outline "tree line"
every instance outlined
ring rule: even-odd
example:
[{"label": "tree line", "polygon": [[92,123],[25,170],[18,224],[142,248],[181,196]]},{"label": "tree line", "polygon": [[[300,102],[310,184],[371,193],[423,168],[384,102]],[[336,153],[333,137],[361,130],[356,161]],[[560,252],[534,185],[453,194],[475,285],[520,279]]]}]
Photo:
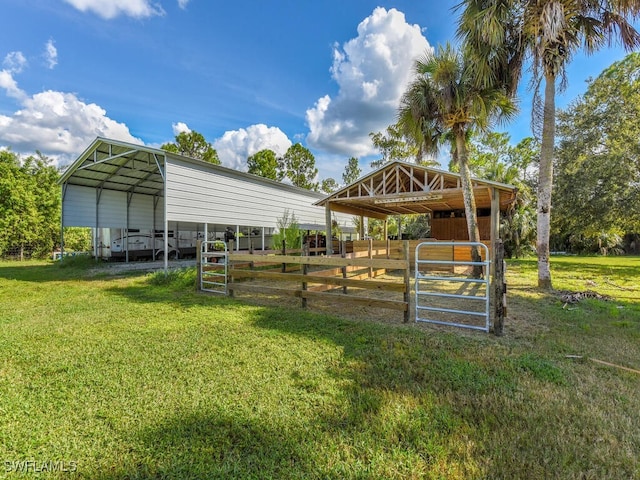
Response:
[{"label": "tree line", "polygon": [[[637,246],[639,182],[637,126],[628,123],[637,118],[638,60],[636,53],[612,66],[590,83],[588,91],[564,111],[556,112],[555,93],[566,84],[566,66],[579,49],[589,53],[615,41],[630,51],[640,45],[640,35],[631,23],[640,13],[640,2],[545,0],[463,0],[456,8],[459,13],[457,35],[461,41],[459,50],[446,43],[415,61],[414,76],[400,102],[397,122],[384,132],[371,133],[372,141],[382,154],[379,164],[396,159],[412,159],[421,163],[432,161],[444,147],[450,152],[450,166],[461,174],[469,239],[479,241],[476,207],[470,180],[475,168],[495,177],[517,171],[529,198],[513,211],[506,225],[505,236],[512,235],[516,251],[535,232],[539,288],[552,288],[549,258],[552,245],[594,247],[603,252],[611,251],[623,234]],[[40,182],[47,177],[47,161],[39,155],[21,161],[9,151],[2,152],[2,184],[0,192],[0,248],[32,244],[38,249],[51,244],[50,229],[35,225],[38,219],[51,218],[53,205]],[[247,160],[250,172],[313,190],[331,191],[339,186],[335,178],[318,181],[315,160],[309,150],[297,143],[280,158],[270,151],[259,152]],[[500,138],[489,136],[500,122],[508,122],[516,112],[516,94],[525,67],[532,72],[533,131],[535,140],[517,146],[528,156],[533,145],[540,150],[530,160],[509,160],[500,149]],[[196,131],[178,135],[174,143],[162,147],[219,164],[216,151]],[[343,178],[344,182],[359,170],[357,159],[349,159]],[[537,221],[532,229],[531,218]]]},{"label": "tree line", "polygon": [[61,193],[57,182],[60,173],[51,163],[49,159],[40,153],[21,159],[19,155],[9,150],[1,150],[0,155],[0,255],[4,256],[11,255],[22,259],[27,255],[43,256],[51,253],[55,245],[59,242]]},{"label": "tree line", "polygon": [[[405,138],[420,150],[430,153],[437,152],[442,145],[448,145],[452,159],[460,171],[464,197],[469,240],[479,241],[475,202],[470,184],[469,143],[472,136],[488,132],[498,121],[508,121],[515,111],[515,97],[525,67],[532,73],[534,134],[540,141],[536,196],[536,250],[538,258],[538,286],[543,289],[552,289],[550,265],[551,213],[556,145],[556,91],[566,85],[567,64],[580,49],[589,53],[615,41],[629,51],[640,46],[640,35],[631,22],[640,16],[640,1],[620,2],[609,0],[575,2],[570,0],[463,0],[455,7],[459,14],[457,32],[461,46],[456,49],[447,44],[425,53],[424,58],[415,61],[415,76],[401,100],[398,123]],[[479,252],[473,251],[472,256],[477,259]]]},{"label": "tree line", "polygon": [[[47,257],[60,247],[61,229],[61,189],[57,183],[65,167],[56,168],[48,157],[38,152],[25,158],[10,150],[0,150],[0,258],[10,258]],[[262,150],[246,159],[250,173],[277,181],[286,181],[301,188],[329,193],[337,189],[339,185],[334,179],[326,179],[321,182],[316,181],[318,174],[313,153],[298,143],[291,146],[283,156],[278,158],[273,150]],[[219,165],[220,161],[217,152],[200,132],[192,131],[178,133],[173,141],[160,146],[164,150]],[[91,245],[91,235],[88,229],[67,227],[64,234],[66,251],[87,251]],[[357,158],[353,157],[347,161],[342,181],[349,183],[355,181],[361,174]]]}]

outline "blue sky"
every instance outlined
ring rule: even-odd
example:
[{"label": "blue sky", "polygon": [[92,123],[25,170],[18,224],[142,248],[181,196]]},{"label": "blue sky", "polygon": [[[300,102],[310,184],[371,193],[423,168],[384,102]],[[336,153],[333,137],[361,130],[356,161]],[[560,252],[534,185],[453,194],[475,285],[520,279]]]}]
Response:
[{"label": "blue sky", "polygon": [[[0,146],[28,155],[38,150],[64,165],[75,159],[97,135],[154,146],[171,141],[178,132],[188,128],[202,133],[217,149],[224,165],[244,170],[247,156],[267,147],[281,154],[293,143],[300,142],[314,153],[321,178],[334,177],[339,183],[349,156],[358,156],[364,171],[376,155],[367,133],[382,130],[394,122],[398,99],[411,75],[412,60],[432,46],[454,39],[456,16],[450,8],[458,1],[280,0],[234,0],[0,0]],[[569,89],[557,99],[560,108],[585,91],[585,81],[625,55],[620,48],[611,48],[590,57],[576,56],[569,69]],[[497,129],[511,133],[513,143],[529,135],[531,94],[522,85],[519,118]]]}]

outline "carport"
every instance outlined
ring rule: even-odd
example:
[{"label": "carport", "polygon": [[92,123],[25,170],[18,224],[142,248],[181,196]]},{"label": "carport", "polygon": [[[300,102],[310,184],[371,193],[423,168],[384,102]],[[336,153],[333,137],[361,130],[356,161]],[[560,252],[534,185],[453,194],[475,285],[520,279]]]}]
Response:
[{"label": "carport", "polygon": [[[325,195],[250,174],[179,155],[156,148],[98,137],[63,174],[59,182],[62,188],[62,232],[65,226],[92,227],[96,233],[100,228],[147,229],[164,236],[164,251],[168,253],[168,234],[170,227],[195,230],[202,226],[206,235],[208,225],[234,226],[237,232],[241,226],[261,229],[264,240],[264,229],[277,229],[277,222],[287,210],[295,215],[300,224],[312,225],[324,230],[326,217],[347,228],[351,221],[350,215],[337,213],[332,217],[327,217],[321,208],[313,205]],[[94,241],[94,255],[98,254],[99,242],[96,234]],[[168,265],[168,255],[164,255],[165,270]]]}]

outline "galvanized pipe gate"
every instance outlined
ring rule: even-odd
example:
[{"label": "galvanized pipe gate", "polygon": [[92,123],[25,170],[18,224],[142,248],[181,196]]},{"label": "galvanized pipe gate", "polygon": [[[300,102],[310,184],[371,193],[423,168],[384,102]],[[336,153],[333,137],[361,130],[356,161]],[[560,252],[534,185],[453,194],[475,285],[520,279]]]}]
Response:
[{"label": "galvanized pipe gate", "polygon": [[[228,252],[226,244],[219,241],[202,241],[199,254],[200,282],[200,290],[213,293],[218,293],[227,295]],[[216,250],[222,243],[224,246],[224,250]]]},{"label": "galvanized pipe gate", "polygon": [[[415,247],[415,322],[424,322],[479,330],[490,331],[490,267],[489,250],[485,244],[478,242],[422,242]],[[476,247],[484,251],[483,261],[478,262],[463,260],[456,260],[454,252],[456,247]],[[429,249],[434,250],[451,247],[451,259],[442,259],[435,255],[429,255]],[[474,278],[465,272],[457,274],[461,270],[479,266],[483,268],[483,278]],[[462,317],[475,319],[477,323],[460,321]],[[477,319],[483,320],[483,324],[478,324]],[[447,269],[447,275],[441,272]]]}]

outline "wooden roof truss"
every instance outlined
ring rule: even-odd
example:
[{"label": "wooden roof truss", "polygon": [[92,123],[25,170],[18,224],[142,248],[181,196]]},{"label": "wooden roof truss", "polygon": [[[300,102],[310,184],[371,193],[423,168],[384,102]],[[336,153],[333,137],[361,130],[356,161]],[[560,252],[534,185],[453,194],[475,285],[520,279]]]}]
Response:
[{"label": "wooden roof truss", "polygon": [[[326,206],[328,202],[332,211],[383,219],[390,215],[409,214],[422,214],[441,211],[464,210],[464,205],[460,175],[455,173],[402,162],[393,162],[334,193],[316,204]],[[515,188],[509,185],[475,179],[472,179],[477,208],[491,208],[492,189],[497,189],[500,193],[500,205],[505,206],[511,203],[515,195]]]}]

